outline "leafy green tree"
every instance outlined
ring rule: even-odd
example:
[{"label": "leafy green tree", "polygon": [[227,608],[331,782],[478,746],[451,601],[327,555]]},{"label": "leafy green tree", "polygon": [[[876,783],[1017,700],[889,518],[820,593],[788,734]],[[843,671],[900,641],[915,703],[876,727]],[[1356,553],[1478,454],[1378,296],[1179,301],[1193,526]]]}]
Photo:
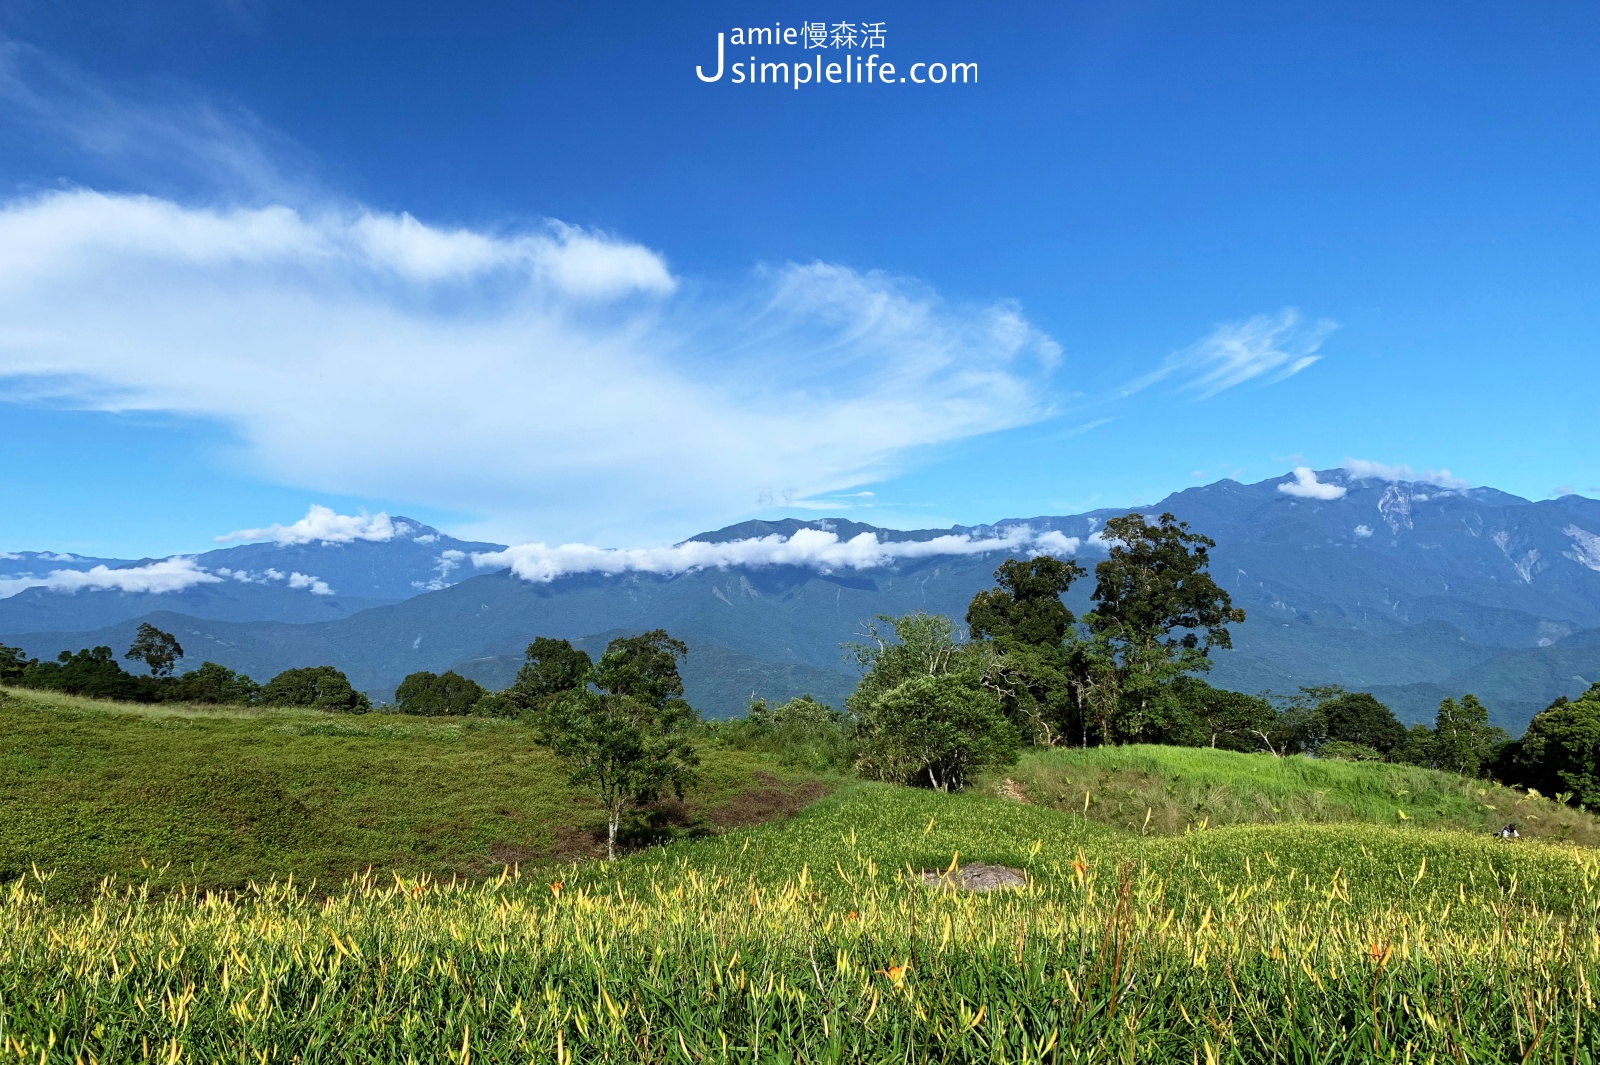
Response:
[{"label": "leafy green tree", "polygon": [[951,618],[919,611],[899,617],[881,615],[867,626],[863,641],[844,645],[846,659],[862,670],[863,675],[847,702],[847,709],[857,716],[876,698],[907,680],[920,676],[957,672],[980,676],[992,652],[980,643],[962,641]]},{"label": "leafy green tree", "polygon": [[1321,720],[1323,733],[1327,741],[1338,741],[1374,748],[1386,756],[1406,738],[1406,730],[1390,709],[1369,693],[1349,692],[1338,686],[1302,688],[1307,697],[1315,699],[1315,712]]},{"label": "leafy green tree", "polygon": [[476,682],[449,670],[442,675],[424,671],[411,674],[404,678],[396,690],[395,699],[398,712],[421,716],[463,716],[469,714],[486,693],[484,688]]},{"label": "leafy green tree", "polygon": [[26,656],[22,649],[0,644],[0,684],[13,685],[22,683],[24,676],[30,667],[37,665],[37,661]]},{"label": "leafy green tree", "polygon": [[1074,708],[1071,667],[1072,657],[1067,642],[1073,631],[1075,617],[1060,598],[1084,572],[1078,563],[1043,555],[1029,560],[1009,559],[994,572],[998,587],[975,594],[965,616],[974,641],[988,641],[994,650],[983,680],[1000,697],[1002,706],[1031,742],[1052,747],[1072,730]]},{"label": "leafy green tree", "polygon": [[174,636],[146,622],[139,625],[135,637],[123,658],[143,662],[153,677],[162,678],[171,674],[178,659],[183,657],[184,652]]},{"label": "leafy green tree", "polygon": [[593,663],[587,652],[574,648],[568,640],[538,637],[527,646],[524,663],[506,695],[520,707],[537,711],[542,710],[553,696],[584,688],[592,677]]},{"label": "leafy green tree", "polygon": [[343,672],[332,666],[318,666],[286,670],[274,677],[262,689],[259,700],[263,705],[282,707],[309,707],[329,712],[348,713],[369,713],[372,708],[369,698],[363,693],[355,691]]},{"label": "leafy green tree", "polygon": [[173,681],[169,690],[169,698],[173,701],[227,705],[248,705],[255,702],[262,687],[250,678],[216,663],[204,662],[200,667],[185,673]]},{"label": "leafy green tree", "polygon": [[1209,550],[1216,544],[1170,514],[1162,514],[1156,524],[1148,524],[1142,514],[1132,513],[1107,520],[1101,536],[1110,545],[1107,558],[1096,565],[1095,609],[1085,617],[1091,633],[1101,638],[1110,656],[1119,695],[1117,720],[1105,722],[1104,742],[1145,739],[1148,726],[1170,712],[1171,686],[1176,676],[1210,669],[1209,652],[1214,647],[1232,647],[1227,625],[1243,622],[1245,615],[1209,574]]},{"label": "leafy green tree", "polygon": [[596,691],[585,685],[552,696],[540,727],[540,741],[570,767],[569,783],[594,789],[607,813],[607,858],[615,859],[617,831],[627,809],[650,803],[669,790],[680,798],[698,781],[698,756],[690,739],[699,718],[681,696],[683,689],[676,658],[686,652],[686,646],[659,629],[639,636],[613,639],[594,672]]},{"label": "leafy green tree", "polygon": [[1215,688],[1199,677],[1181,676],[1173,684],[1179,713],[1160,741],[1176,745],[1207,747],[1259,752],[1263,746],[1272,747],[1270,736],[1275,717],[1273,709],[1265,699],[1230,690]]},{"label": "leafy green tree", "polygon": [[1344,740],[1329,740],[1322,744],[1318,751],[1318,757],[1337,760],[1358,761],[1385,761],[1385,755],[1373,747]]},{"label": "leafy green tree", "polygon": [[1475,778],[1492,762],[1499,747],[1508,742],[1509,738],[1503,730],[1489,725],[1487,710],[1473,694],[1462,696],[1460,703],[1448,698],[1442,701],[1437,712],[1433,746],[1433,759],[1438,768]]},{"label": "leafy green tree", "polygon": [[681,641],[672,638],[664,630],[658,629],[630,637],[612,639],[594,670],[594,682],[601,689],[614,695],[624,695],[657,708],[664,708],[671,700],[681,700],[684,690],[677,660],[687,654],[687,646]]},{"label": "leafy green tree", "polygon": [[1390,751],[1389,760],[1396,763],[1414,765],[1427,768],[1436,767],[1435,733],[1427,726],[1419,723],[1412,725],[1406,733],[1405,738]]},{"label": "leafy green tree", "polygon": [[992,639],[1004,643],[1058,648],[1071,632],[1075,618],[1060,598],[1085,571],[1077,562],[1042,555],[1028,560],[1008,559],[994,573],[998,587],[977,593],[969,604],[966,620],[974,639]]},{"label": "leafy green tree", "polygon": [[866,706],[859,723],[859,764],[867,775],[891,782],[928,786],[941,791],[961,790],[980,769],[1012,765],[1018,757],[1020,740],[1016,727],[1004,715],[997,695],[976,683],[970,674],[915,675],[876,697]]},{"label": "leafy green tree", "polygon": [[1595,683],[1577,700],[1558,699],[1548,708],[1534,717],[1522,739],[1512,752],[1510,767],[1517,783],[1536,788],[1549,795],[1568,795],[1571,801],[1593,809],[1600,808],[1600,683]]},{"label": "leafy green tree", "polygon": [[110,647],[99,646],[74,652],[62,651],[54,662],[42,662],[28,668],[20,679],[26,686],[93,698],[126,701],[148,701],[151,694],[145,684],[122,669]]}]

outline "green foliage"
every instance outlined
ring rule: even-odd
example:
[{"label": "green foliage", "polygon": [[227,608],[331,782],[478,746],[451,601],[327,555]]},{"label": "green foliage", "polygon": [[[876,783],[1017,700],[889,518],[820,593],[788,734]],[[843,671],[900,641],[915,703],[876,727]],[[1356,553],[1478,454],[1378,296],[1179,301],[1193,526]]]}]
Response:
[{"label": "green foliage", "polygon": [[592,677],[593,663],[587,653],[572,646],[569,641],[538,637],[526,647],[524,666],[520,667],[513,685],[505,694],[521,708],[542,711],[553,696],[583,688]]},{"label": "green foliage", "polygon": [[940,791],[961,790],[972,775],[984,769],[1012,764],[1018,756],[1019,737],[1015,726],[1007,720],[994,693],[981,687],[969,673],[947,673],[915,676],[882,693],[863,708],[858,724],[859,764],[867,776],[884,781],[930,787]]},{"label": "green foliage", "polygon": [[1025,752],[1016,768],[1009,770],[1007,793],[1026,797],[1031,802],[1116,828],[1149,835],[1178,834],[1229,825],[1360,824],[1401,827],[1412,832],[1450,828],[1487,838],[1509,821],[1518,824],[1525,838],[1600,847],[1600,819],[1553,801],[1452,773],[1389,763],[1148,745]]},{"label": "green foliage", "polygon": [[[273,884],[232,898],[104,896],[83,907],[50,907],[27,884],[0,897],[0,971],[9,1049],[21,1060],[144,1060],[146,1043],[172,1061],[277,1060],[288,1047],[304,1061],[684,1061],[1033,1063],[1059,1061],[1154,1063],[1318,1061],[1474,1062],[1591,1061],[1600,1047],[1585,990],[1600,979],[1600,948],[1586,930],[1600,904],[1595,859],[1565,849],[1367,826],[1261,826],[1147,840],[1038,808],[976,796],[859,785],[782,824],[643,853],[623,861],[471,883],[366,877],[328,895]],[[1025,870],[1029,887],[976,898],[922,887],[918,869],[991,861]]]},{"label": "green foliage", "polygon": [[537,723],[540,738],[570,769],[569,784],[595,790],[607,814],[607,854],[614,860],[618,830],[624,811],[651,802],[669,791],[680,799],[697,781],[698,755],[690,740],[699,718],[682,698],[683,687],[676,660],[688,649],[661,629],[635,636],[612,639],[591,678],[598,691],[580,687],[551,695]]},{"label": "green foliage", "polygon": [[1167,703],[1175,709],[1159,736],[1160,742],[1181,746],[1202,746],[1231,750],[1258,751],[1269,745],[1276,718],[1272,707],[1265,699],[1211,686],[1199,677],[1181,676],[1173,682],[1173,699]]},{"label": "green foliage", "polygon": [[481,685],[452,671],[439,675],[429,672],[419,672],[408,675],[397,688],[395,698],[397,712],[419,716],[462,716],[473,712],[476,705],[487,694]]},{"label": "green foliage", "polygon": [[36,660],[27,657],[20,648],[0,644],[0,684],[10,685],[21,683],[27,669],[37,664]]},{"label": "green foliage", "polygon": [[1600,683],[1596,683],[1577,700],[1559,699],[1535,717],[1511,755],[1509,769],[1516,782],[1552,794],[1562,794],[1590,809],[1600,809]]},{"label": "green foliage", "polygon": [[212,662],[204,662],[199,668],[185,673],[166,686],[164,693],[169,701],[204,704],[247,705],[254,703],[260,695],[261,686],[249,677]]},{"label": "green foliage", "polygon": [[1075,619],[1060,598],[1084,572],[1082,566],[1073,561],[1042,555],[1029,560],[1009,559],[994,572],[998,587],[975,595],[968,608],[966,620],[974,639],[993,639],[1004,645],[1023,645],[1056,648],[1069,636]]},{"label": "green foliage", "polygon": [[270,680],[262,689],[259,698],[263,705],[281,707],[303,707],[338,713],[365,713],[373,709],[367,695],[355,691],[342,671],[330,666],[319,666],[286,670]]},{"label": "green foliage", "polygon": [[470,713],[475,716],[498,718],[514,718],[520,716],[524,710],[505,692],[487,692],[477,700],[470,709]]},{"label": "green foliage", "polygon": [[128,660],[143,661],[152,677],[163,678],[171,674],[178,659],[184,657],[183,649],[173,635],[146,622],[139,625],[132,643],[123,657]]},{"label": "green foliage", "polygon": [[1392,749],[1389,755],[1389,760],[1396,763],[1426,767],[1436,766],[1435,739],[1433,730],[1424,724],[1413,724],[1406,733],[1405,738]]},{"label": "green foliage", "polygon": [[1322,734],[1326,741],[1336,741],[1373,748],[1385,755],[1406,738],[1406,730],[1390,709],[1370,694],[1363,692],[1348,692],[1337,686],[1301,689],[1303,693],[1315,699],[1315,713],[1320,719]]},{"label": "green foliage", "polygon": [[1385,760],[1385,753],[1375,748],[1360,743],[1344,740],[1329,740],[1322,744],[1317,753],[1317,757],[1336,760],[1381,762]]},{"label": "green foliage", "polygon": [[1493,760],[1500,747],[1510,741],[1504,730],[1489,725],[1487,710],[1473,694],[1466,694],[1459,703],[1447,698],[1441,702],[1437,714],[1432,747],[1433,762],[1438,768],[1472,777],[1478,776]]},{"label": "green foliage", "polygon": [[665,708],[672,700],[681,700],[684,690],[677,660],[687,654],[687,647],[682,641],[672,638],[663,630],[657,629],[635,636],[614,638],[594,668],[593,681],[601,689],[614,695],[626,696],[658,709]]},{"label": "green foliage", "polygon": [[823,772],[848,769],[855,763],[855,748],[850,723],[842,713],[815,700],[809,695],[803,695],[775,707],[762,698],[752,698],[745,717],[706,723],[707,734],[720,743],[735,749],[770,753],[782,764]]},{"label": "green foliage", "polygon": [[74,652],[62,651],[54,662],[38,662],[25,669],[19,679],[20,684],[28,687],[93,698],[129,701],[149,701],[152,685],[148,678],[136,678],[125,672],[117,661],[110,647],[99,646]]}]

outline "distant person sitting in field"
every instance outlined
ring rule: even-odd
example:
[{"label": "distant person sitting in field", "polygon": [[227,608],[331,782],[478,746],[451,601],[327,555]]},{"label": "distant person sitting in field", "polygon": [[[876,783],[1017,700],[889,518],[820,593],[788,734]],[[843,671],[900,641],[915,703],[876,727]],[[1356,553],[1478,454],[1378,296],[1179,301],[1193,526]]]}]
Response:
[{"label": "distant person sitting in field", "polygon": [[1516,839],[1521,837],[1515,824],[1507,824],[1496,834],[1503,839]]}]

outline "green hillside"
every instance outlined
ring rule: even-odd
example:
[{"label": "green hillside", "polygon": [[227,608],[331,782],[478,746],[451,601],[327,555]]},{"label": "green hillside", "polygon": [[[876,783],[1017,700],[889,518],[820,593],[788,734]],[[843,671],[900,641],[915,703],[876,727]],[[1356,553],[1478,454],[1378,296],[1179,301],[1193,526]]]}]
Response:
[{"label": "green hillside", "polygon": [[[51,870],[51,895],[81,897],[105,875],[168,886],[237,887],[253,879],[285,878],[334,884],[367,867],[440,877],[492,875],[507,864],[548,862],[603,854],[603,815],[588,794],[567,788],[563,771],[523,725],[490,718],[429,719],[391,715],[331,715],[315,711],[137,706],[13,689],[0,692],[0,877],[10,881],[36,867]],[[824,792],[823,782],[756,756],[710,748],[702,753],[704,785],[681,805],[670,802],[655,812],[658,829],[709,832],[790,812]]]},{"label": "green hillside", "polygon": [[1167,834],[1232,825],[1360,822],[1389,826],[1449,828],[1487,834],[1514,823],[1523,837],[1600,846],[1600,819],[1557,802],[1484,781],[1405,765],[1240,753],[1202,748],[1131,745],[1120,747],[1031,751],[1003,779],[989,782],[998,792],[1143,834]]},{"label": "green hillside", "polygon": [[[843,781],[794,815],[642,849],[615,863],[559,860],[564,837],[591,851],[598,816],[514,724],[267,712],[137,710],[27,694],[0,705],[0,793],[6,885],[0,896],[0,1053],[23,1060],[738,1062],[1594,1061],[1600,1051],[1590,995],[1600,981],[1600,860],[1586,846],[1491,837],[1474,807],[1521,801],[1523,820],[1551,805],[1414,769],[1159,748],[1034,753],[1009,775],[959,795]],[[824,785],[749,756],[704,749],[709,788],[675,816],[726,825],[792,811]],[[925,876],[974,861],[1021,871],[1025,887],[979,895],[927,886]],[[1160,793],[1198,818],[1131,825],[1128,804]],[[155,879],[158,890],[68,891],[104,871]],[[1590,839],[1592,817],[1575,812],[1552,831]],[[252,886],[219,895],[175,889],[179,881]],[[515,872],[497,865],[512,846],[532,859]]]}]

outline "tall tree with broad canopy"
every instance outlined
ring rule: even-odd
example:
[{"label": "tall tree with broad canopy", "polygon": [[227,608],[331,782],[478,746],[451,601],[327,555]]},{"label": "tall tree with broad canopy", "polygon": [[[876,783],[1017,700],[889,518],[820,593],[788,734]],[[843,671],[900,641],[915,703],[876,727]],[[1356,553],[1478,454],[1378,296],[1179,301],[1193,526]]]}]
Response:
[{"label": "tall tree with broad canopy", "polygon": [[540,741],[569,766],[569,783],[595,790],[607,815],[607,860],[615,858],[618,829],[624,813],[630,808],[649,803],[669,791],[681,798],[697,781],[698,758],[690,739],[699,717],[681,697],[683,688],[677,661],[688,649],[661,629],[640,635],[612,640],[600,661],[567,690],[551,693],[540,729]]},{"label": "tall tree with broad canopy", "polygon": [[994,653],[983,675],[983,683],[997,694],[1006,713],[1034,744],[1053,747],[1070,728],[1075,707],[1071,679],[1072,653],[1069,644],[1076,618],[1060,598],[1085,571],[1078,563],[1043,555],[1028,560],[1008,559],[995,572],[997,587],[975,594],[965,617],[974,641],[988,641]]},{"label": "tall tree with broad canopy", "polygon": [[1232,647],[1227,625],[1243,622],[1245,615],[1209,574],[1209,551],[1216,543],[1166,512],[1152,525],[1141,514],[1133,513],[1107,520],[1101,535],[1110,546],[1107,558],[1096,565],[1095,608],[1085,619],[1092,634],[1102,638],[1110,649],[1119,691],[1119,721],[1103,737],[1103,741],[1143,739],[1150,724],[1158,725],[1172,711],[1171,681],[1182,674],[1210,669],[1209,650]]},{"label": "tall tree with broad canopy", "polygon": [[265,706],[306,707],[336,713],[367,713],[373,708],[367,694],[355,690],[343,672],[332,666],[320,666],[285,670],[262,686],[259,702]]},{"label": "tall tree with broad canopy", "polygon": [[593,663],[587,652],[573,647],[568,640],[537,637],[526,647],[525,660],[506,695],[522,709],[542,710],[552,696],[582,688],[592,676]]},{"label": "tall tree with broad canopy", "polygon": [[153,677],[164,677],[171,674],[177,661],[183,657],[184,651],[174,636],[146,622],[139,625],[135,637],[124,658],[143,662]]}]

